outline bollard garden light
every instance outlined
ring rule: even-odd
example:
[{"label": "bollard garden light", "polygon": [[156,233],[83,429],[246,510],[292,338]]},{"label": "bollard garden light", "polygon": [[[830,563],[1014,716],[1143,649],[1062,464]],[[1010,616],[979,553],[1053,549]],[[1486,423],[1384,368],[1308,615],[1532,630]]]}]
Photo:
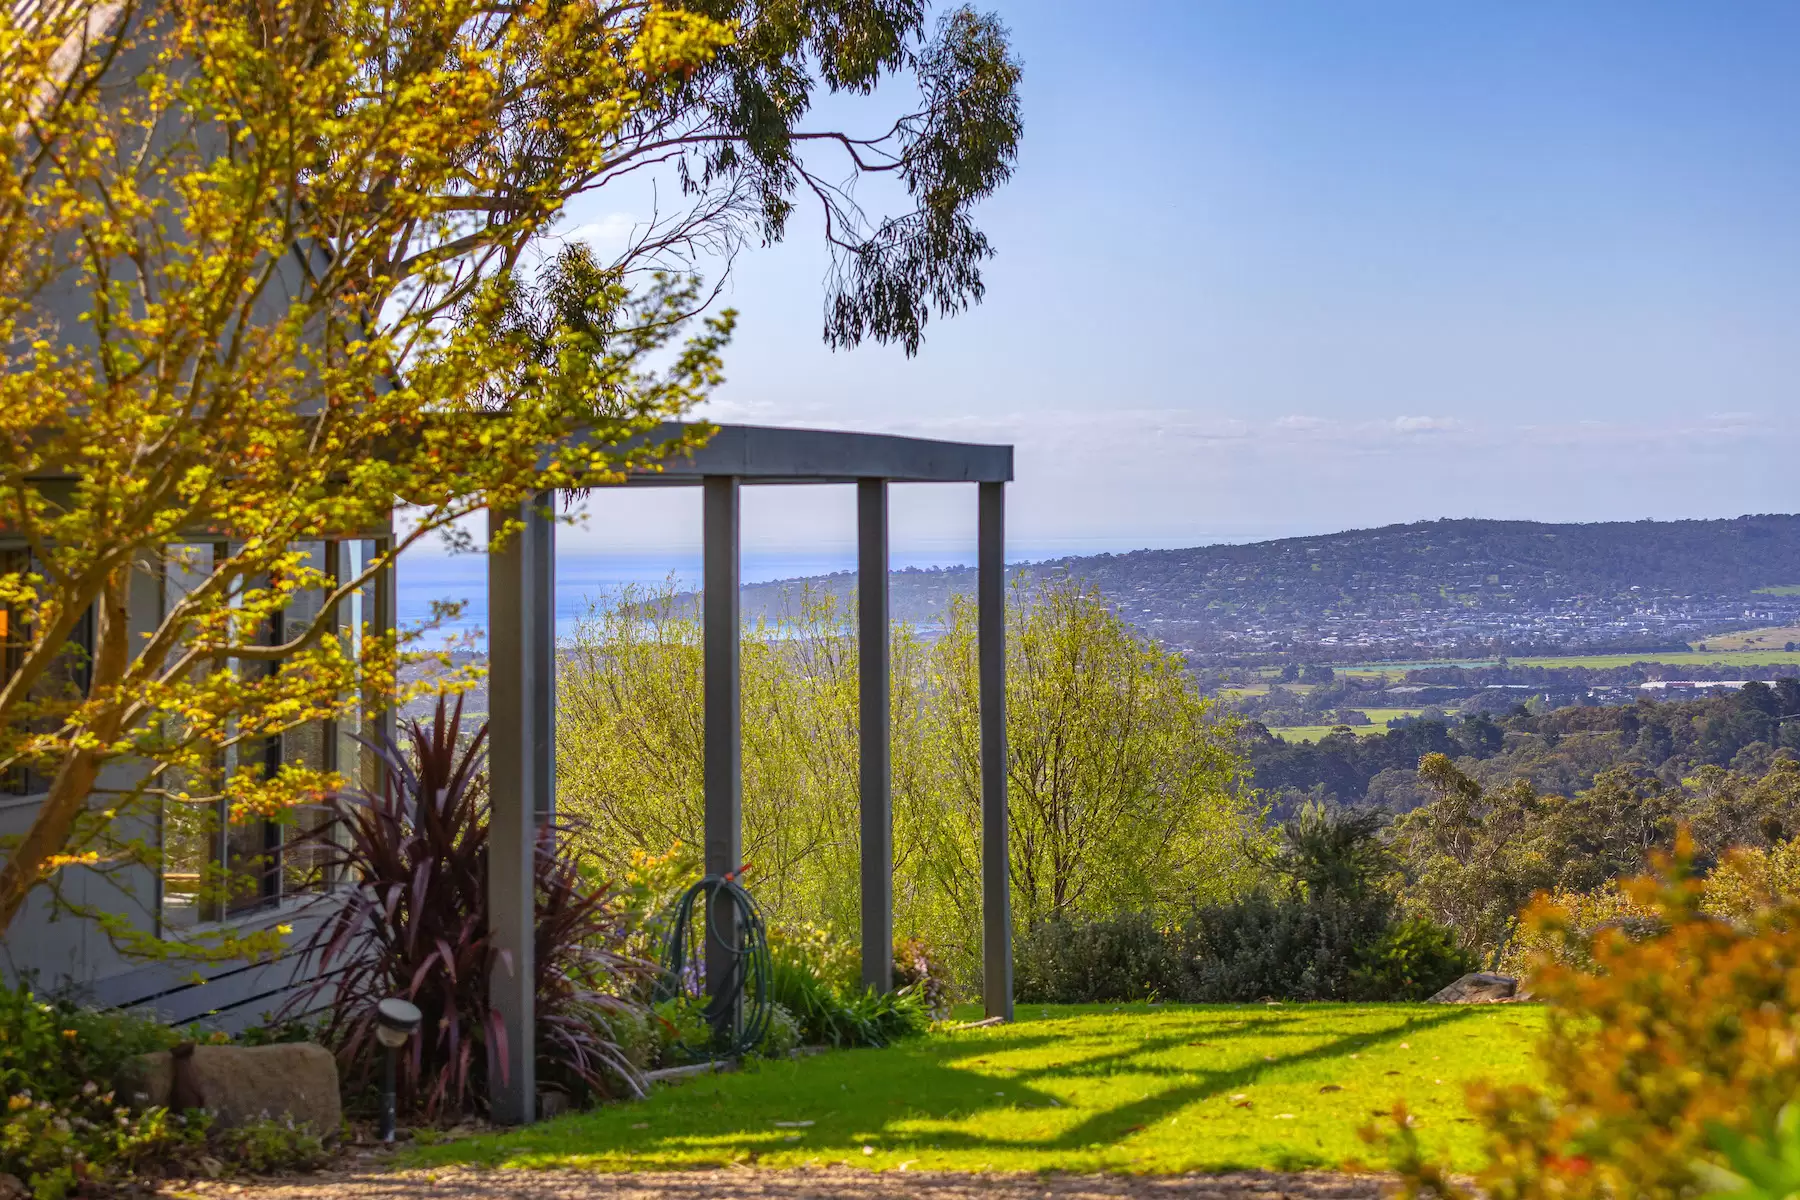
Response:
[{"label": "bollard garden light", "polygon": [[400,1050],[418,1029],[422,1021],[422,1013],[415,1005],[403,999],[390,997],[377,1004],[376,1038],[385,1049],[384,1075],[380,1132],[383,1143],[391,1143],[395,1140],[397,1056]]}]

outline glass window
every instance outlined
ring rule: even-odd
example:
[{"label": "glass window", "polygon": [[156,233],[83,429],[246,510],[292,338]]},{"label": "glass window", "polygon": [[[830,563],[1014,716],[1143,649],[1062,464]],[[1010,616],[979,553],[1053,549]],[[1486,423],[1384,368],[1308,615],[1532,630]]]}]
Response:
[{"label": "glass window", "polygon": [[[329,810],[323,805],[301,805],[278,820],[260,819],[232,823],[219,799],[182,801],[175,787],[164,809],[164,921],[170,927],[248,913],[288,895],[317,891],[327,885]],[[339,721],[309,722],[265,739],[241,744],[226,756],[222,771],[254,770],[270,775],[291,764],[323,771],[342,770],[353,778],[360,760],[360,720],[354,713]],[[308,565],[338,580],[362,572],[373,553],[375,543],[364,541],[303,543]],[[375,619],[373,582],[353,592],[338,608],[330,635],[345,639],[351,655],[360,660],[367,624]],[[268,644],[277,645],[299,634],[321,616],[327,589],[301,590],[264,633]],[[167,588],[171,605],[211,567],[211,554],[171,556]],[[244,664],[245,671],[277,672],[280,662]],[[192,790],[196,796],[217,797],[217,784]]]}]

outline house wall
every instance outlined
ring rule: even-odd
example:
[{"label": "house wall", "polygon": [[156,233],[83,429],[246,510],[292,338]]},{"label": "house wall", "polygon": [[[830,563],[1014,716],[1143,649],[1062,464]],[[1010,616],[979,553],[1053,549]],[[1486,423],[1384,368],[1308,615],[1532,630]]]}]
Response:
[{"label": "house wall", "polygon": [[[254,1024],[282,1003],[288,990],[312,976],[296,958],[266,964],[235,961],[206,965],[184,956],[160,961],[125,955],[108,932],[81,913],[101,912],[124,918],[135,932],[158,934],[161,891],[156,871],[142,864],[109,871],[75,867],[60,870],[52,886],[38,888],[0,941],[0,976],[13,985],[28,983],[42,994],[66,995],[101,1006],[145,1009],[175,1023],[199,1022],[232,1031]],[[244,930],[280,923],[296,927],[289,944],[302,944],[307,933],[330,909],[316,896],[284,902],[234,921]],[[163,616],[163,587],[159,574],[147,569],[133,578],[132,615],[133,635],[153,629]],[[0,797],[0,842],[24,833],[39,810],[43,796]],[[141,839],[154,846],[159,842],[158,818],[147,812],[129,818],[116,830],[120,840]],[[127,761],[109,766],[100,779],[102,787],[129,787],[134,766]]]},{"label": "house wall", "polygon": [[[12,985],[28,983],[42,994],[61,994],[101,1006],[143,1009],[176,1024],[199,1023],[233,1032],[255,1024],[282,1006],[290,993],[316,976],[310,965],[292,955],[278,961],[201,963],[168,941],[171,957],[163,961],[126,955],[108,932],[81,913],[100,912],[123,918],[136,933],[161,934],[160,879],[150,866],[134,865],[106,871],[71,866],[58,872],[53,887],[39,887],[0,941],[0,978]],[[245,932],[278,924],[293,926],[287,945],[303,946],[313,928],[334,910],[331,898],[305,894],[229,920],[232,927]],[[165,585],[160,570],[148,564],[133,578],[131,620],[133,637],[157,628],[166,613]],[[43,796],[0,796],[0,845],[27,830],[41,805]],[[376,629],[394,627],[392,571],[380,577],[360,612]],[[139,839],[153,846],[160,843],[159,817],[148,805],[145,812],[128,818],[116,831],[119,841]],[[352,756],[373,759],[345,734],[329,739],[340,759],[332,764],[355,780],[365,769]],[[110,765],[101,775],[101,787],[127,789],[137,768],[128,761]],[[368,722],[367,735],[392,737],[392,714],[381,713]],[[355,566],[341,545],[340,572]]]}]

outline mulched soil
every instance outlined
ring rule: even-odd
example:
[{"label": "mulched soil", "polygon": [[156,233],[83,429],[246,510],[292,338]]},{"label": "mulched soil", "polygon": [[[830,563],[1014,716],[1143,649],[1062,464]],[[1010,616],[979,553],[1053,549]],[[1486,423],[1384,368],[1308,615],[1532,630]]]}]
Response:
[{"label": "mulched soil", "polygon": [[1387,1192],[1387,1182],[1377,1176],[1324,1173],[1285,1174],[1248,1172],[1201,1176],[1048,1175],[877,1172],[838,1168],[791,1170],[744,1168],[652,1173],[607,1174],[566,1170],[486,1170],[458,1168],[400,1172],[340,1171],[302,1177],[253,1181],[209,1181],[163,1186],[160,1196],[247,1200],[411,1200],[426,1196],[456,1200],[870,1200],[921,1196],[934,1200],[1376,1200]]}]

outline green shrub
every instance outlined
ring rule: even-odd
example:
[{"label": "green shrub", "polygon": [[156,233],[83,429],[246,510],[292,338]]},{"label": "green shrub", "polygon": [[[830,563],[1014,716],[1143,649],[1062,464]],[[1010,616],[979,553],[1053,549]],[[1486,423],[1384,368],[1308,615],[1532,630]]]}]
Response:
[{"label": "green shrub", "polygon": [[850,941],[833,937],[828,930],[810,923],[792,923],[771,926],[768,930],[771,957],[775,962],[801,966],[824,986],[836,992],[847,993],[860,988],[861,966],[859,948]]},{"label": "green shrub", "polygon": [[322,1021],[309,1022],[301,1018],[278,1019],[271,1014],[264,1014],[263,1022],[244,1030],[233,1039],[238,1045],[253,1046],[314,1042],[322,1044]]},{"label": "green shrub", "polygon": [[1358,968],[1387,935],[1397,910],[1390,886],[1394,860],[1380,837],[1385,817],[1379,810],[1342,808],[1309,801],[1279,827],[1269,866],[1282,885],[1278,891],[1250,896],[1199,910],[1184,931],[1190,998],[1203,1001],[1243,1001],[1260,999],[1343,1000],[1355,994]]},{"label": "green shrub", "polygon": [[0,1087],[9,1096],[28,1091],[33,1099],[68,1105],[92,1094],[90,1083],[109,1093],[120,1069],[139,1054],[172,1047],[180,1039],[176,1032],[158,1023],[126,1014],[86,1009],[64,1001],[45,1002],[26,989],[0,988]]},{"label": "green shrub", "polygon": [[1019,939],[1015,951],[1015,996],[1027,1003],[1093,1003],[1161,999],[1194,1002],[1242,1002],[1264,1000],[1418,999],[1472,968],[1472,960],[1455,947],[1451,934],[1426,921],[1397,921],[1391,885],[1393,858],[1380,840],[1383,817],[1376,811],[1334,808],[1310,803],[1280,827],[1267,862],[1275,888],[1195,909],[1176,929],[1160,925],[1147,914],[1124,914],[1102,919],[1059,918],[1038,924]]},{"label": "green shrub", "polygon": [[1361,961],[1364,948],[1376,944],[1387,930],[1392,910],[1384,898],[1354,900],[1328,896],[1312,900],[1255,894],[1235,901],[1200,909],[1183,929],[1186,980],[1184,998],[1198,1002],[1241,1002],[1267,999],[1342,1000],[1350,996],[1353,975]]},{"label": "green shrub", "polygon": [[311,1171],[323,1166],[330,1157],[320,1137],[289,1118],[279,1120],[267,1118],[251,1121],[221,1133],[215,1141],[220,1153],[233,1165],[255,1174],[267,1174],[286,1171]]},{"label": "green shrub", "polygon": [[842,1004],[835,989],[818,976],[804,961],[783,956],[774,958],[772,963],[771,988],[773,1003],[787,1011],[795,1020],[802,1040],[809,1044],[839,1044]]},{"label": "green shrub", "polygon": [[656,1066],[664,1067],[678,1065],[689,1060],[689,1053],[683,1048],[706,1046],[712,1035],[712,1030],[704,1015],[705,1000],[700,997],[681,995],[656,1003],[648,1023],[653,1043],[653,1055]]},{"label": "green shrub", "polygon": [[155,1165],[167,1165],[191,1159],[206,1148],[210,1118],[201,1113],[175,1115],[159,1107],[137,1114],[106,1101],[106,1093],[96,1093],[95,1103],[60,1106],[16,1093],[9,1097],[4,1123],[0,1125],[0,1170],[22,1179],[37,1200],[59,1200],[75,1191]]},{"label": "green shrub", "polygon": [[917,986],[882,994],[860,989],[857,949],[846,942],[837,941],[815,926],[777,928],[770,931],[772,1002],[791,1016],[804,1043],[838,1046],[881,1046],[929,1028],[931,1016]]},{"label": "green shrub", "polygon": [[1199,908],[1178,930],[1159,929],[1147,915],[1129,915],[1091,921],[1056,919],[1024,933],[1015,949],[1015,996],[1023,1003],[1102,1003],[1156,999],[1206,1003],[1266,1000],[1396,1000],[1424,998],[1473,967],[1473,958],[1456,947],[1451,933],[1425,920],[1394,921],[1391,904],[1380,894],[1354,898],[1328,892],[1314,899],[1256,893],[1231,902]]},{"label": "green shrub", "polygon": [[800,1044],[800,1032],[798,1023],[792,1014],[778,1004],[772,1007],[768,1027],[756,1051],[759,1056],[767,1058],[779,1058],[789,1056]]},{"label": "green shrub", "polygon": [[1411,918],[1392,923],[1378,941],[1363,952],[1361,964],[1353,971],[1349,989],[1352,999],[1413,1001],[1424,1000],[1478,966],[1474,953],[1457,945],[1455,932],[1422,918]]},{"label": "green shrub", "polygon": [[1105,919],[1087,920],[1055,917],[1027,930],[1015,943],[1015,996],[1024,1003],[1072,1003],[1125,1002],[1156,998],[1177,999],[1183,990],[1180,958],[1171,939],[1148,915],[1128,913]]},{"label": "green shrub", "polygon": [[840,1017],[845,1036],[836,1044],[849,1045],[886,1046],[903,1039],[924,1034],[929,1030],[931,1017],[918,993],[910,989],[902,989],[882,994],[869,989],[845,1000]]},{"label": "green shrub", "polygon": [[44,1002],[27,989],[0,988],[0,1092],[5,1098],[4,1126],[0,1126],[0,1171],[22,1179],[41,1200],[57,1200],[87,1181],[102,1180],[150,1161],[179,1154],[204,1140],[206,1123],[172,1116],[160,1108],[133,1115],[114,1094],[115,1085],[135,1056],[174,1045],[179,1035],[156,1022],[120,1013],[95,1011],[64,1002]]},{"label": "green shrub", "polygon": [[634,1009],[609,1012],[602,1015],[611,1039],[618,1047],[621,1054],[636,1070],[641,1071],[656,1065],[660,1054],[659,1019],[654,1011]]}]

